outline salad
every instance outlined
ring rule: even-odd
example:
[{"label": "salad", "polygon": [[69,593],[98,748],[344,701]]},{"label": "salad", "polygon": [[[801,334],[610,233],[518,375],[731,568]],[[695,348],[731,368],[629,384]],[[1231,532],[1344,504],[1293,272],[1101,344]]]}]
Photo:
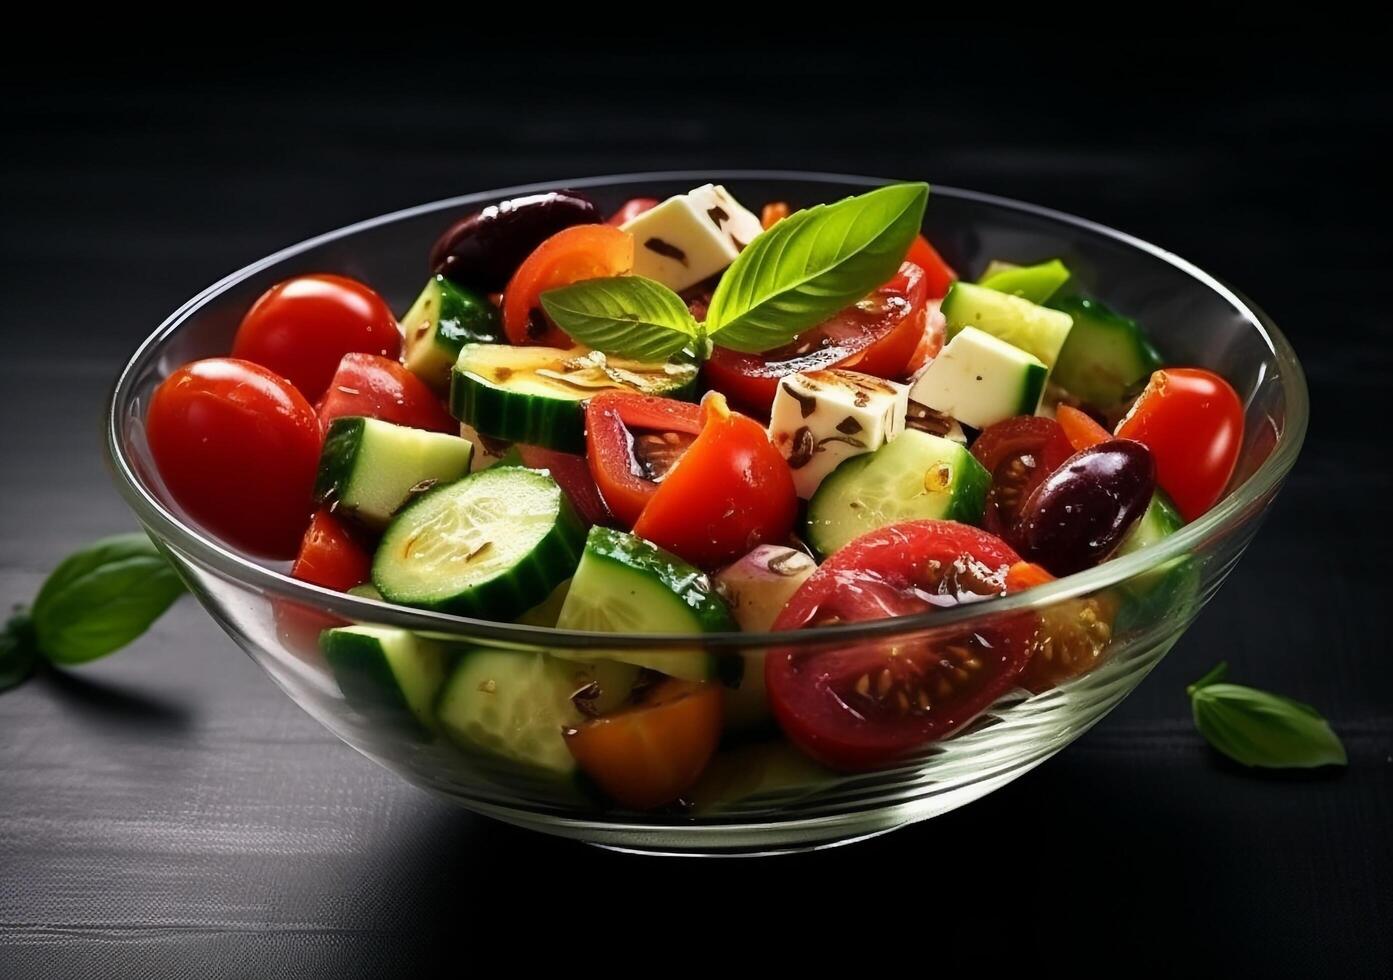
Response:
[{"label": "salad", "polygon": [[[146,415],[149,448],[170,495],[208,533],[309,583],[390,603],[488,620],[575,631],[693,636],[691,648],[494,649],[367,623],[316,627],[313,648],[356,711],[389,716],[417,735],[530,776],[585,780],[622,808],[652,809],[681,803],[730,746],[780,740],[820,767],[852,772],[887,767],[961,731],[1011,691],[1044,692],[1097,666],[1138,606],[1172,603],[1179,566],[1047,610],[982,618],[960,636],[778,646],[777,634],[983,603],[1145,548],[1207,512],[1226,491],[1243,441],[1243,404],[1226,380],[1202,368],[1166,365],[1139,325],[1093,296],[1061,256],[1003,255],[972,277],[960,276],[921,233],[929,187],[908,182],[800,210],[766,201],[758,214],[717,184],[664,199],[631,199],[610,216],[580,192],[551,191],[504,201],[458,220],[432,246],[425,286],[400,317],[370,285],[331,273],[300,276],[272,287],[245,312],[228,355],[182,365],[155,390]],[[757,653],[702,646],[702,635],[738,631],[774,635]]]}]

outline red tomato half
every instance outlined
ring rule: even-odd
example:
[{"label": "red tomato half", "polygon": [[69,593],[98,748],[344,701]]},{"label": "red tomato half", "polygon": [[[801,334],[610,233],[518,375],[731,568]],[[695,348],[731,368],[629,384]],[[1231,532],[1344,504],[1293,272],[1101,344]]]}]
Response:
[{"label": "red tomato half", "polygon": [[586,459],[578,455],[560,452],[535,445],[517,444],[516,448],[524,465],[530,468],[548,470],[556,482],[567,495],[578,515],[587,527],[597,524],[610,524],[611,515],[597,487]]},{"label": "red tomato half", "polygon": [[764,428],[754,420],[730,411],[720,393],[708,392],[701,405],[702,430],[656,490],[633,527],[634,533],[702,568],[715,568],[743,555],[759,544],[786,540],[792,529],[798,503],[792,475],[785,459],[771,443]]},{"label": "red tomato half", "polygon": [[578,225],[564,229],[541,243],[519,267],[505,289],[502,305],[504,327],[510,343],[571,347],[573,342],[547,318],[540,305],[540,296],[544,292],[585,280],[623,275],[632,268],[634,243],[631,235],[609,225]]},{"label": "red tomato half", "polygon": [[371,558],[346,529],[326,508],[316,511],[304,536],[291,572],[292,577],[338,591],[345,591],[369,580],[370,574]]},{"label": "red tomato half", "polygon": [[[765,680],[773,712],[787,737],[812,757],[837,769],[858,770],[881,767],[961,728],[1011,688],[1029,660],[1034,614],[1014,614],[978,622],[958,636],[926,638],[902,637],[880,641],[770,650],[765,661]],[[774,630],[790,630],[919,613],[1008,593],[1007,570],[1020,559],[1005,541],[957,522],[913,521],[889,526],[860,537],[832,555],[797,591],[774,623]]]},{"label": "red tomato half", "polygon": [[1218,501],[1234,472],[1243,441],[1244,411],[1240,397],[1224,379],[1208,370],[1188,368],[1168,368],[1155,372],[1144,391],[1117,429],[1117,436],[1142,442],[1151,450],[1156,464],[1158,482],[1170,496],[1187,522],[1197,519]]},{"label": "red tomato half", "polygon": [[894,278],[860,302],[800,335],[788,345],[762,354],[744,354],[717,346],[705,366],[706,382],[746,409],[768,416],[781,378],[794,373],[840,367],[891,379],[903,376],[926,331],[926,294],[924,273],[913,263],[904,263]]},{"label": "red tomato half", "polygon": [[146,423],[148,442],[161,476],[177,502],[198,522],[238,547],[269,558],[293,557],[312,512],[312,492],[320,450],[320,426],[312,408],[297,388],[267,368],[241,359],[215,358],[188,363],[162,382],[151,400]]},{"label": "red tomato half", "polygon": [[616,518],[627,527],[633,527],[665,477],[701,431],[700,409],[695,405],[670,399],[613,391],[601,393],[590,400],[586,409],[587,460],[593,481]]},{"label": "red tomato half", "polygon": [[922,233],[916,239],[906,256],[906,260],[919,266],[925,273],[928,296],[932,299],[942,299],[947,293],[949,288],[958,278],[957,274],[942,258]]},{"label": "red tomato half", "polygon": [[1053,420],[1034,416],[1018,416],[994,424],[982,431],[971,447],[971,452],[992,476],[992,486],[988,493],[983,524],[989,532],[1009,539],[1023,504],[1037,485],[1074,454],[1075,450],[1059,424]]},{"label": "red tomato half", "polygon": [[321,424],[326,430],[334,419],[346,416],[363,416],[410,427],[458,435],[459,425],[444,408],[442,402],[421,380],[398,361],[372,354],[352,353],[344,356],[317,410]]},{"label": "red tomato half", "polygon": [[639,215],[657,206],[660,202],[657,198],[640,197],[627,200],[607,221],[608,225],[620,227]]},{"label": "red tomato half", "polygon": [[288,379],[311,403],[325,392],[345,353],[364,352],[395,359],[400,355],[401,337],[396,318],[383,298],[367,286],[344,276],[321,274],[298,277],[278,284],[262,295],[245,315],[234,340],[231,356],[257,363]]},{"label": "red tomato half", "polygon": [[944,345],[946,336],[946,318],[941,311],[941,301],[931,299],[926,303],[925,326],[914,352],[905,368],[906,376],[913,375],[920,371],[938,355]]}]

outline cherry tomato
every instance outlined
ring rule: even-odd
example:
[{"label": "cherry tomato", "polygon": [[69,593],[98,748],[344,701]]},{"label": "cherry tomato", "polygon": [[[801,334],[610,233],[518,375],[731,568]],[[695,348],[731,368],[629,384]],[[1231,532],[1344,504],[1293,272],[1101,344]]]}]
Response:
[{"label": "cherry tomato", "polygon": [[325,392],[345,353],[364,352],[397,359],[401,349],[401,335],[394,315],[383,298],[367,286],[352,279],[336,275],[318,274],[294,278],[272,287],[256,301],[241,322],[233,343],[232,356],[260,364],[289,380],[312,403]]},{"label": "cherry tomato", "polygon": [[312,492],[320,449],[320,425],[310,404],[288,381],[264,367],[239,359],[213,358],[189,363],[166,378],[154,393],[146,419],[147,438],[159,472],[175,500],[197,521],[238,547],[269,558],[293,557],[312,510]]},{"label": "cherry tomato", "polygon": [[1118,607],[1115,595],[1101,593],[1087,598],[1063,600],[1044,609],[1038,616],[1036,629],[1031,641],[1030,660],[1018,680],[1018,685],[1034,693],[1040,693],[1093,669],[1106,659],[1112,635],[1112,626]]},{"label": "cherry tomato", "polygon": [[320,421],[325,430],[334,419],[346,416],[363,416],[414,428],[458,435],[459,426],[428,386],[399,362],[372,354],[352,353],[344,356],[317,410]]},{"label": "cherry tomato", "polygon": [[764,428],[752,419],[731,412],[720,393],[711,392],[702,400],[701,413],[702,430],[656,490],[633,527],[634,533],[703,568],[716,568],[744,554],[761,543],[785,541],[792,530],[798,503],[791,472],[783,456],[771,443]]},{"label": "cherry tomato", "polygon": [[1035,416],[1020,416],[1004,420],[985,429],[972,444],[971,452],[993,477],[986,501],[983,526],[992,533],[1009,539],[1024,503],[1036,486],[1074,454],[1074,450],[1057,421]]},{"label": "cherry tomato", "polygon": [[524,465],[530,468],[548,470],[553,478],[569,498],[577,514],[588,528],[596,524],[610,524],[611,515],[591,473],[587,460],[580,456],[533,445],[517,444],[516,448]]},{"label": "cherry tomato", "polygon": [[300,549],[291,570],[292,577],[338,591],[344,591],[370,580],[371,556],[361,547],[344,526],[326,509],[321,508],[315,512],[301,542]]},{"label": "cherry tomato", "polygon": [[1014,564],[1008,569],[1006,580],[1008,591],[1015,592],[1045,584],[1055,580],[1055,576],[1042,566],[1030,562],[1022,561]]},{"label": "cherry tomato", "polygon": [[696,783],[713,755],[719,741],[722,721],[722,691],[716,684],[668,679],[653,687],[640,703],[594,719],[564,733],[567,747],[580,766],[613,800],[632,809],[650,809],[672,803]]},{"label": "cherry tomato", "polygon": [[608,219],[607,224],[616,227],[620,227],[639,215],[654,208],[660,203],[659,199],[648,197],[641,197],[628,200]]},{"label": "cherry tomato", "polygon": [[1056,407],[1055,418],[1075,451],[1080,451],[1113,439],[1112,434],[1084,411],[1065,404],[1061,404]]},{"label": "cherry tomato", "polygon": [[[765,659],[765,679],[772,711],[788,738],[814,758],[837,769],[858,770],[880,767],[964,726],[1014,685],[1029,657],[1035,617],[1027,612],[974,623],[965,633],[949,638],[898,637],[892,640],[771,649]],[[1008,593],[1007,571],[1019,558],[1009,545],[988,533],[955,522],[911,521],[885,527],[858,538],[834,554],[798,590],[775,621],[773,630],[790,630],[919,613]]]},{"label": "cherry tomato", "polygon": [[1218,501],[1233,474],[1242,445],[1245,415],[1240,397],[1224,379],[1208,370],[1189,368],[1168,368],[1155,372],[1143,392],[1116,430],[1119,437],[1139,441],[1150,449],[1155,459],[1158,481],[1188,522],[1200,517]]},{"label": "cherry tomato", "polygon": [[781,378],[794,373],[837,367],[848,368],[886,378],[902,377],[926,331],[925,278],[919,267],[905,262],[895,277],[867,297],[800,335],[789,344],[763,354],[744,354],[717,346],[705,367],[707,382],[746,409],[768,416]]},{"label": "cherry tomato", "polygon": [[958,279],[956,272],[946,263],[924,235],[920,234],[911,246],[905,260],[919,266],[925,273],[928,298],[941,299],[946,295],[951,284]]},{"label": "cherry tomato", "polygon": [[929,300],[926,304],[925,325],[919,341],[905,369],[905,376],[917,374],[938,355],[944,345],[946,336],[946,317],[942,314],[939,300]]},{"label": "cherry tomato", "polygon": [[665,477],[701,431],[700,410],[696,405],[665,398],[611,391],[601,393],[590,400],[586,409],[587,462],[594,482],[615,517],[627,527],[633,527]]},{"label": "cherry tomato", "polygon": [[634,243],[631,235],[609,225],[577,225],[562,230],[544,241],[520,265],[505,289],[502,307],[504,328],[511,343],[567,347],[573,342],[546,317],[540,306],[540,297],[543,292],[584,280],[623,275],[632,268]]}]

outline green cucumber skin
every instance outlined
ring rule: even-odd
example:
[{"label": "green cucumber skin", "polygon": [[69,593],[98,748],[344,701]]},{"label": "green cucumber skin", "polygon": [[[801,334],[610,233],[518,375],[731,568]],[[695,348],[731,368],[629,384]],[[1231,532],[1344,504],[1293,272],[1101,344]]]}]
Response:
[{"label": "green cucumber skin", "polygon": [[1130,390],[1164,366],[1163,359],[1147,339],[1136,321],[1118,314],[1099,301],[1072,295],[1053,299],[1048,306],[1069,314],[1074,319],[1074,326],[1061,351],[1053,372],[1053,382],[1091,405],[1106,408],[1122,403]]},{"label": "green cucumber skin", "polygon": [[558,489],[558,515],[556,523],[529,554],[511,569],[460,593],[435,599],[424,599],[398,592],[385,580],[394,557],[386,546],[397,522],[409,521],[414,510],[430,501],[437,494],[457,492],[465,482],[502,469],[524,468],[493,466],[453,484],[442,485],[424,493],[396,515],[374,557],[372,568],[373,584],[388,602],[494,621],[511,620],[543,601],[562,581],[571,576],[580,558],[586,535],[585,526],[575,513],[566,494]]},{"label": "green cucumber skin", "polygon": [[416,731],[434,731],[434,721],[428,704],[420,713],[410,704],[401,689],[399,681],[373,637],[330,629],[320,634],[320,647],[346,700],[363,714],[382,714]]},{"label": "green cucumber skin", "polygon": [[501,316],[497,308],[486,298],[438,274],[435,278],[440,291],[440,304],[437,328],[434,333],[434,341],[456,358],[464,343],[504,343]]},{"label": "green cucumber skin", "polygon": [[572,454],[583,454],[585,450],[585,403],[513,393],[457,367],[452,370],[450,390],[450,411],[455,418],[472,426],[482,435],[499,440],[525,443]]},{"label": "green cucumber skin", "polygon": [[708,578],[697,569],[677,557],[634,535],[597,525],[590,531],[585,548],[589,555],[612,563],[629,572],[636,571],[654,576],[687,606],[699,623],[701,632],[738,631],[738,626],[725,602],[706,583]]},{"label": "green cucumber skin", "polygon": [[366,426],[366,418],[351,416],[336,419],[332,422],[324,442],[314,489],[314,499],[319,505],[334,504],[342,488],[351,484],[356,466],[358,452]]},{"label": "green cucumber skin", "polygon": [[1029,364],[1026,369],[1026,374],[1023,380],[1017,415],[1034,415],[1039,408],[1049,374],[1049,369],[1041,364]]},{"label": "green cucumber skin", "polygon": [[1017,296],[1037,304],[1043,304],[1058,292],[1071,277],[1070,270],[1058,258],[1034,265],[1001,270],[983,277],[978,284],[987,288]]}]

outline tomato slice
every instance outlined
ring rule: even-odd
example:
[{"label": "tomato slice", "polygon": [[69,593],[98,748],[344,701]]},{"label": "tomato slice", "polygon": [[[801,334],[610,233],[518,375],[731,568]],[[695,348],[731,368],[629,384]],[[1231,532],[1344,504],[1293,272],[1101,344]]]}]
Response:
[{"label": "tomato slice", "polygon": [[731,412],[721,394],[711,391],[701,402],[701,431],[657,488],[633,527],[634,533],[702,568],[711,569],[735,559],[760,544],[787,540],[799,507],[792,475],[784,456],[772,445],[764,427],[750,418]]},{"label": "tomato slice", "polygon": [[[976,621],[964,633],[946,638],[898,637],[893,640],[770,650],[765,660],[765,679],[773,713],[789,739],[818,761],[838,769],[859,770],[881,767],[964,726],[1014,686],[1029,657],[1034,615],[1027,613]],[[1007,571],[1019,558],[1006,542],[970,526],[945,521],[910,521],[869,532],[838,551],[807,580],[776,619],[774,630],[791,630],[925,612],[1008,593]]]},{"label": "tomato slice", "polygon": [[923,332],[915,349],[905,369],[905,376],[915,375],[920,371],[938,355],[944,345],[946,337],[946,318],[941,311],[941,301],[931,299],[926,302],[925,323]]},{"label": "tomato slice", "polygon": [[611,514],[600,494],[586,459],[580,456],[533,445],[517,444],[516,448],[524,465],[530,468],[548,470],[557,483],[570,499],[578,515],[587,527],[611,523]]},{"label": "tomato slice", "polygon": [[1235,470],[1243,439],[1244,413],[1242,401],[1226,380],[1210,371],[1191,368],[1168,368],[1155,372],[1143,392],[1117,429],[1117,436],[1142,442],[1150,449],[1155,460],[1158,481],[1188,522],[1199,518],[1218,501]]},{"label": "tomato slice", "polygon": [[395,315],[382,297],[366,285],[344,276],[317,274],[293,278],[271,287],[247,310],[234,339],[231,356],[258,363],[290,381],[310,402],[323,395],[345,353],[368,352],[395,359],[401,350],[401,335]]},{"label": "tomato slice", "polygon": [[1056,420],[1075,451],[1080,451],[1113,439],[1112,434],[1085,412],[1072,406],[1062,404],[1057,406],[1055,414]]},{"label": "tomato slice", "polygon": [[159,473],[175,500],[199,523],[238,547],[266,557],[287,558],[294,556],[313,509],[312,494],[321,445],[320,425],[308,401],[288,380],[257,364],[232,358],[211,358],[184,365],[162,382],[152,397],[146,420],[146,436]]},{"label": "tomato slice", "polygon": [[616,227],[620,227],[639,215],[655,207],[660,203],[659,199],[648,197],[637,197],[627,201],[612,215],[607,220],[607,224]]},{"label": "tomato slice", "polygon": [[459,426],[428,386],[399,362],[371,354],[351,353],[344,356],[326,392],[316,408],[320,421],[325,431],[334,419],[347,416],[363,416],[410,427],[458,435]]},{"label": "tomato slice", "polygon": [[623,275],[633,267],[633,236],[609,225],[577,225],[562,230],[544,241],[521,264],[506,287],[503,297],[502,310],[505,331],[511,343],[569,347],[573,342],[547,318],[540,306],[540,297],[543,292],[584,280]]},{"label": "tomato slice", "polygon": [[357,542],[345,527],[326,509],[321,508],[315,512],[302,540],[299,552],[291,569],[292,577],[338,591],[346,591],[370,579],[371,557]]},{"label": "tomato slice", "polygon": [[722,693],[720,687],[709,683],[665,679],[650,690],[640,703],[591,720],[565,732],[566,745],[582,769],[617,803],[635,809],[650,809],[672,803],[696,783],[712,757],[719,741],[722,721]]},{"label": "tomato slice", "polygon": [[925,276],[917,265],[904,263],[895,277],[855,305],[846,308],[784,346],[762,354],[745,354],[717,346],[705,367],[707,383],[747,410],[768,416],[780,379],[790,374],[837,367],[848,368],[886,378],[902,377],[926,332],[927,321]]},{"label": "tomato slice", "polygon": [[906,261],[913,263],[924,271],[928,297],[932,299],[942,299],[947,293],[949,288],[958,278],[957,274],[945,261],[924,235],[919,234],[906,255]]},{"label": "tomato slice", "polygon": [[601,393],[590,400],[586,409],[587,462],[594,484],[615,517],[627,527],[633,527],[665,477],[701,431],[700,409],[696,405],[671,399],[612,391]]},{"label": "tomato slice", "polygon": [[993,477],[986,501],[983,524],[989,532],[1009,539],[1024,503],[1036,486],[1075,453],[1059,422],[1042,417],[1018,416],[995,424],[982,431],[971,447],[971,452]]},{"label": "tomato slice", "polygon": [[1055,576],[1042,566],[1030,562],[1022,561],[1014,564],[1008,569],[1006,580],[1008,591],[1015,592],[1045,584],[1055,580]]}]

